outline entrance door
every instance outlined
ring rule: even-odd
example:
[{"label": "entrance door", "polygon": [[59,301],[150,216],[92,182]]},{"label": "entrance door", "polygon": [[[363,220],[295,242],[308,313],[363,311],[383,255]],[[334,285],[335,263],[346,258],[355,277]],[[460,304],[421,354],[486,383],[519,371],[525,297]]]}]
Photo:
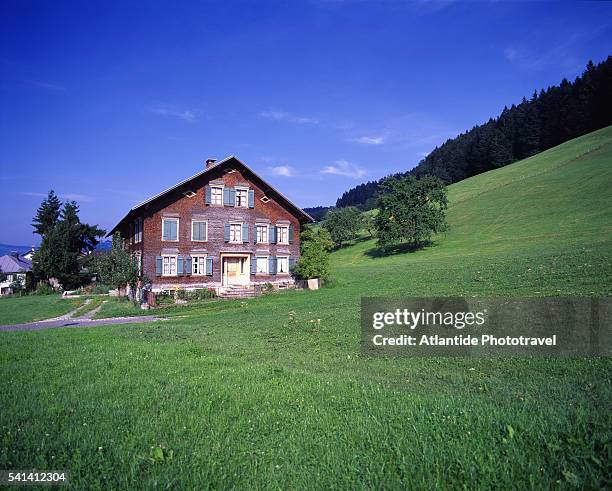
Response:
[{"label": "entrance door", "polygon": [[226,285],[237,284],[248,284],[250,271],[249,269],[248,256],[232,257],[223,257],[224,269],[224,280]]},{"label": "entrance door", "polygon": [[227,281],[228,284],[236,283],[237,276],[239,267],[240,258],[230,257],[225,259],[226,263]]}]

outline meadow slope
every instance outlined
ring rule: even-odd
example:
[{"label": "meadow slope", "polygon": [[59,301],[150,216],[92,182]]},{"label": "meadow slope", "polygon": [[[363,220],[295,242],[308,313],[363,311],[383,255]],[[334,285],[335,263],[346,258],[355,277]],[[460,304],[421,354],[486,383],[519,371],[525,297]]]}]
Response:
[{"label": "meadow slope", "polygon": [[147,325],[2,333],[0,393],[0,468],[71,469],[73,486],[116,489],[160,487],[191,488],[408,488],[459,487],[482,488],[603,487],[611,485],[612,365],[609,359],[367,359],[359,352],[359,299],[369,295],[611,295],[612,128],[606,128],[512,165],[461,182],[450,187],[449,230],[424,251],[381,257],[370,239],[333,253],[333,279],[328,288],[312,292],[288,292],[245,301],[217,301],[174,310],[169,321]]}]

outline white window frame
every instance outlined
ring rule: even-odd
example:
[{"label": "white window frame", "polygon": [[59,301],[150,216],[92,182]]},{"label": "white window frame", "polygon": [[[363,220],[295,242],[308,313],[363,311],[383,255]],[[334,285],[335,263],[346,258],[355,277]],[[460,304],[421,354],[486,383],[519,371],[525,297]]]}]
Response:
[{"label": "white window frame", "polygon": [[[206,276],[206,269],[207,255],[203,254],[197,254],[191,256],[192,260],[191,264],[192,270],[191,274],[197,276]],[[194,266],[197,266],[198,272],[195,272]]]},{"label": "white window frame", "polygon": [[[199,219],[192,219],[191,222],[191,241],[196,242],[207,242],[208,240],[208,222],[207,220]],[[203,239],[194,239],[193,232],[193,226],[195,222],[204,222],[205,224],[205,231],[206,239],[202,240]]]},{"label": "white window frame", "polygon": [[[173,276],[178,276],[178,255],[162,255],[162,276],[170,277]],[[165,259],[168,259],[169,270],[171,271],[170,267],[172,264],[170,260],[170,259],[174,258],[174,273],[170,272],[169,274],[166,274],[165,270],[165,266],[166,264]]]},{"label": "white window frame", "polygon": [[[166,218],[162,218],[161,240],[165,242],[179,242],[180,232],[180,219],[178,218],[174,218],[168,217]],[[176,221],[177,225],[177,237],[174,241],[174,239],[164,239],[164,223],[167,221]]]},{"label": "white window frame", "polygon": [[[211,206],[223,206],[223,198],[224,186],[220,185],[210,185],[211,193]],[[213,190],[219,190],[219,202],[217,203],[215,202],[214,197]]]},{"label": "white window frame", "polygon": [[[276,270],[277,274],[286,275],[284,274],[289,274],[289,256],[277,256],[276,259]],[[286,260],[286,266],[287,271],[285,272],[280,272],[279,270],[279,266],[280,262],[282,259]]]},{"label": "white window frame", "polygon": [[[256,240],[258,244],[260,243],[265,244],[269,243],[269,225],[267,224],[256,224]],[[259,240],[259,233],[260,227],[265,233],[265,239],[267,240]]]},{"label": "white window frame", "polygon": [[[290,244],[289,243],[289,225],[283,224],[279,225],[276,225],[276,234],[277,244],[286,245]],[[286,241],[281,241],[281,238],[280,229],[285,229],[285,231]]]},{"label": "white window frame", "polygon": [[[236,196],[235,197],[235,207],[241,207],[248,208],[248,197],[249,187],[237,186],[235,189]],[[238,204],[239,196],[239,192],[244,192],[244,204]]]},{"label": "white window frame", "polygon": [[[269,273],[269,256],[262,256],[258,255],[255,257],[256,265],[256,274],[261,275],[268,275]],[[261,258],[264,262],[264,266],[263,271],[259,271],[259,261]]]},{"label": "white window frame", "polygon": [[[244,226],[242,222],[231,222],[229,223],[230,227],[230,232],[229,243],[243,243],[242,238],[242,227]],[[239,231],[240,229],[238,240],[233,240],[232,237],[232,227],[234,226],[239,226]]]}]

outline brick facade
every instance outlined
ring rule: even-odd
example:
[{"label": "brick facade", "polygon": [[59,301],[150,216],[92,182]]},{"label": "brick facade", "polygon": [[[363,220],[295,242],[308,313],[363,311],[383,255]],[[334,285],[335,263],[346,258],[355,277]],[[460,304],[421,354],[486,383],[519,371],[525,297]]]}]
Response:
[{"label": "brick facade", "polygon": [[[226,254],[242,254],[248,258],[248,284],[291,282],[290,274],[251,274],[250,263],[258,256],[288,256],[294,259],[299,258],[300,224],[311,220],[308,216],[289,202],[237,159],[230,158],[182,184],[134,209],[115,227],[128,242],[131,253],[142,256],[142,273],[150,279],[154,290],[161,290],[177,288],[222,287],[222,257]],[[174,255],[184,257],[199,255],[212,258],[212,276],[185,274],[174,276],[160,276],[156,268],[156,258],[165,255]],[[222,185],[228,188],[247,187],[254,191],[254,208],[211,205],[205,204],[205,186]],[[290,225],[294,228],[292,244],[255,244],[255,223],[274,225]],[[224,238],[225,224],[231,222],[240,222],[249,229],[248,243],[228,243]],[[178,218],[178,241],[162,241],[162,220],[164,218]],[[208,222],[207,241],[192,241],[192,219],[204,220]],[[142,240],[135,243],[134,230],[137,219],[142,219]],[[265,202],[261,200],[265,195],[269,200]]]}]

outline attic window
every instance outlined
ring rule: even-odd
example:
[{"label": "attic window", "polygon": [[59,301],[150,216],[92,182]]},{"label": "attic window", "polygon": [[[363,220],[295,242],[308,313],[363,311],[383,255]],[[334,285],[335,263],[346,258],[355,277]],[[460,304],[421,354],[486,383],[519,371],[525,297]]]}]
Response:
[{"label": "attic window", "polygon": [[190,190],[187,191],[183,193],[186,197],[191,198],[192,198],[197,195],[196,194],[194,191]]},{"label": "attic window", "polygon": [[265,195],[260,198],[260,200],[264,203],[266,203],[270,201],[270,199],[266,196]]}]

